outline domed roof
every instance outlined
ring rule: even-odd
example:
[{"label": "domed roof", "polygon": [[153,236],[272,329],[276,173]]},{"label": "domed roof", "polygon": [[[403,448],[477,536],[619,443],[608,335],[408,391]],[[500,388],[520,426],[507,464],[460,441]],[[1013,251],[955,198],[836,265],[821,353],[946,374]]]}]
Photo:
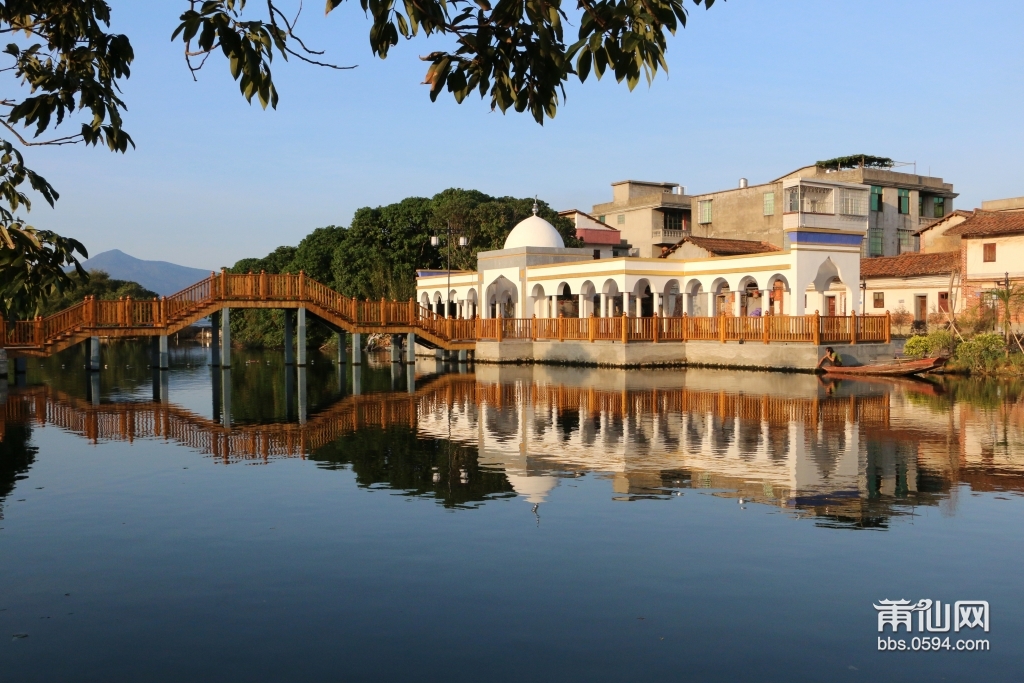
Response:
[{"label": "domed roof", "polygon": [[565,248],[564,242],[560,234],[550,223],[536,215],[538,208],[534,205],[534,215],[527,218],[517,224],[509,234],[504,244],[504,249],[524,247]]}]

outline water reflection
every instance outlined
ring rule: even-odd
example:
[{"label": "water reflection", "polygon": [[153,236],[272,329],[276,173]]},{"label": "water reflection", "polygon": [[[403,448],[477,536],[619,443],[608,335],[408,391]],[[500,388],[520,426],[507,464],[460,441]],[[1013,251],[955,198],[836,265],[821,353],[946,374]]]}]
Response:
[{"label": "water reflection", "polygon": [[[945,513],[955,514],[959,489],[1022,491],[1020,386],[1012,384],[822,381],[813,376],[713,371],[636,371],[483,366],[438,376],[433,361],[412,367],[370,360],[365,366],[337,366],[327,359],[303,369],[285,368],[273,354],[243,354],[241,365],[229,371],[203,366],[201,348],[172,350],[172,370],[152,375],[152,400],[144,399],[145,358],[127,344],[120,355],[105,349],[118,370],[90,374],[67,371],[68,357],[40,364],[25,386],[9,387],[3,409],[0,501],[34,461],[29,434],[34,426],[54,425],[93,442],[157,439],[179,443],[221,464],[270,462],[279,457],[309,458],[325,469],[351,468],[360,486],[392,488],[415,496],[432,496],[448,507],[471,507],[495,497],[518,496],[534,506],[555,501],[554,491],[564,480],[592,474],[605,480],[615,500],[666,499],[692,488],[816,517],[820,525],[879,529],[925,505],[940,505]],[[194,408],[195,396],[206,391],[208,412]],[[193,402],[176,402],[176,391]]]}]

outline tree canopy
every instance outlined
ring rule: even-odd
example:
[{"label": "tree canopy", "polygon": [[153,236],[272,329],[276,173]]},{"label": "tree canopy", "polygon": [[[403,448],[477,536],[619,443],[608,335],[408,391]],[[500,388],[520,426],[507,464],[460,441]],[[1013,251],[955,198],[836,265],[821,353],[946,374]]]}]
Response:
[{"label": "tree canopy", "polygon": [[[314,230],[295,247],[281,246],[264,258],[244,258],[232,266],[231,272],[304,273],[344,294],[358,298],[406,300],[415,296],[415,278],[417,269],[442,269],[447,268],[450,224],[451,228],[451,266],[453,270],[475,269],[477,252],[502,248],[508,234],[517,223],[531,215],[536,200],[539,215],[553,224],[569,247],[582,245],[575,237],[572,222],[553,211],[547,203],[530,198],[493,197],[479,191],[450,188],[430,198],[412,197],[384,206],[359,208],[355,213],[348,228],[330,226]],[[232,337],[240,343],[255,346],[280,346],[283,342],[280,312],[252,310],[232,316]],[[310,342],[315,343],[326,338],[326,334],[310,331]],[[431,236],[439,237],[439,246],[431,246]],[[459,246],[459,237],[467,237],[467,247]]]},{"label": "tree canopy", "polygon": [[821,169],[838,171],[863,167],[868,168],[892,168],[895,163],[891,158],[859,154],[833,158],[826,160],[817,161],[816,166]]},{"label": "tree canopy", "polygon": [[[110,32],[111,9],[105,0],[9,0],[0,4],[0,32],[8,36],[3,70],[14,79],[8,95],[0,100],[0,124],[8,134],[0,139],[0,316],[26,317],[39,313],[43,302],[89,278],[78,260],[89,256],[83,244],[50,231],[36,230],[18,213],[31,211],[30,188],[52,206],[60,196],[45,178],[25,165],[23,150],[34,146],[101,145],[122,154],[135,144],[123,125],[121,83],[130,76],[135,53],[128,36]],[[448,38],[443,48],[426,54],[426,81],[432,101],[445,89],[460,103],[474,90],[497,110],[527,112],[539,123],[552,116],[565,100],[565,85],[573,76],[584,82],[592,71],[597,79],[610,72],[632,90],[643,75],[649,83],[666,64],[667,36],[686,24],[685,0],[579,0],[575,8],[564,8],[560,0],[523,0],[519,2],[476,0],[358,0],[369,19],[370,52],[383,60],[400,41],[429,36]],[[302,0],[271,0],[253,4],[243,0],[181,0],[182,11],[176,27],[167,26],[171,40],[182,41],[187,66],[194,78],[213,55],[222,55],[245,100],[274,108],[280,98],[270,69],[275,55],[331,69],[355,68],[331,64],[323,52],[310,48],[295,31]],[[472,224],[482,239],[516,211],[491,205],[489,218]],[[379,264],[377,288],[406,277],[386,273],[389,263]],[[574,42],[565,36],[564,24],[579,22]],[[326,14],[330,15],[343,0],[326,0]],[[447,209],[453,221],[465,209],[453,204]],[[710,7],[715,0],[690,0],[696,6]],[[382,218],[390,230],[403,231]],[[382,233],[382,245],[392,238]]]}]

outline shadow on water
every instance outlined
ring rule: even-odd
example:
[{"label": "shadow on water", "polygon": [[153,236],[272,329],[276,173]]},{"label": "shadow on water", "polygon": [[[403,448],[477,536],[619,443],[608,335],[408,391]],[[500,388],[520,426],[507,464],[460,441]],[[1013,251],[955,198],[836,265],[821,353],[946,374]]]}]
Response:
[{"label": "shadow on water", "polygon": [[1020,492],[1024,487],[1020,458],[1024,422],[1023,383],[954,379],[938,381],[826,381],[813,376],[697,370],[657,371],[485,366],[444,374],[436,363],[421,361],[413,368],[370,356],[362,366],[337,365],[324,354],[311,353],[308,368],[285,367],[281,352],[237,351],[230,373],[208,366],[208,349],[193,345],[172,347],[170,372],[153,374],[147,344],[125,343],[104,346],[98,394],[84,369],[84,354],[75,348],[51,359],[31,360],[23,386],[8,388],[0,453],[0,502],[37,457],[31,442],[32,424],[53,424],[93,442],[171,439],[224,465],[304,456],[326,470],[351,469],[360,487],[383,488],[432,499],[449,508],[475,507],[495,497],[519,496],[536,506],[550,501],[563,481],[589,475],[605,480],[615,501],[664,500],[691,490],[779,508],[797,516],[813,516],[822,527],[881,530],[922,506],[940,506],[947,515],[955,512],[959,487]]}]

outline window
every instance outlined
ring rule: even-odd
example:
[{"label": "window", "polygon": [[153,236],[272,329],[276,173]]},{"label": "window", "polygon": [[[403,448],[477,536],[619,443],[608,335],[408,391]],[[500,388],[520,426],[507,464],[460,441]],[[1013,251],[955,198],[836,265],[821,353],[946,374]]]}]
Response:
[{"label": "window", "polygon": [[901,229],[897,231],[898,233],[898,254],[917,252],[916,243],[916,237],[912,230],[903,230]]},{"label": "window", "polygon": [[681,231],[685,229],[685,222],[682,212],[665,211],[663,214],[664,219],[663,224],[664,229]]},{"label": "window", "polygon": [[921,195],[919,195],[918,208],[918,215],[923,217],[925,214],[925,198]]},{"label": "window", "polygon": [[867,207],[867,194],[863,191],[848,189],[840,189],[838,199],[839,213],[844,215],[855,216],[865,216],[868,214]]},{"label": "window", "polygon": [[594,260],[598,260],[601,258],[601,254],[600,249],[594,249],[593,252],[593,258]]},{"label": "window", "polygon": [[883,198],[882,187],[878,186],[871,186],[870,199],[870,211],[883,211]]},{"label": "window", "polygon": [[618,214],[617,217],[617,224],[621,225],[625,224],[625,214]]},{"label": "window", "polygon": [[996,243],[984,243],[983,246],[983,262],[996,262]]},{"label": "window", "polygon": [[933,218],[942,218],[945,214],[945,197],[933,197]]},{"label": "window", "polygon": [[708,224],[712,222],[712,200],[703,200],[698,202],[699,212],[699,223],[704,224]]},{"label": "window", "polygon": [[910,191],[905,189],[898,189],[898,213],[903,214],[910,214]]},{"label": "window", "polygon": [[606,222],[606,216],[604,215],[602,215],[598,217],[599,222],[604,223]]},{"label": "window", "polygon": [[949,292],[938,292],[938,310],[941,312],[949,312]]},{"label": "window", "polygon": [[775,214],[774,201],[774,192],[767,192],[763,194],[763,216],[771,216]]},{"label": "window", "polygon": [[868,257],[877,257],[883,255],[883,233],[882,229],[876,228],[872,228],[868,230]]},{"label": "window", "polygon": [[873,292],[873,307],[877,309],[885,307],[884,298],[884,292]]},{"label": "window", "polygon": [[799,212],[799,187],[791,187],[786,190],[786,199],[785,197],[786,207],[785,211],[790,213]]}]

